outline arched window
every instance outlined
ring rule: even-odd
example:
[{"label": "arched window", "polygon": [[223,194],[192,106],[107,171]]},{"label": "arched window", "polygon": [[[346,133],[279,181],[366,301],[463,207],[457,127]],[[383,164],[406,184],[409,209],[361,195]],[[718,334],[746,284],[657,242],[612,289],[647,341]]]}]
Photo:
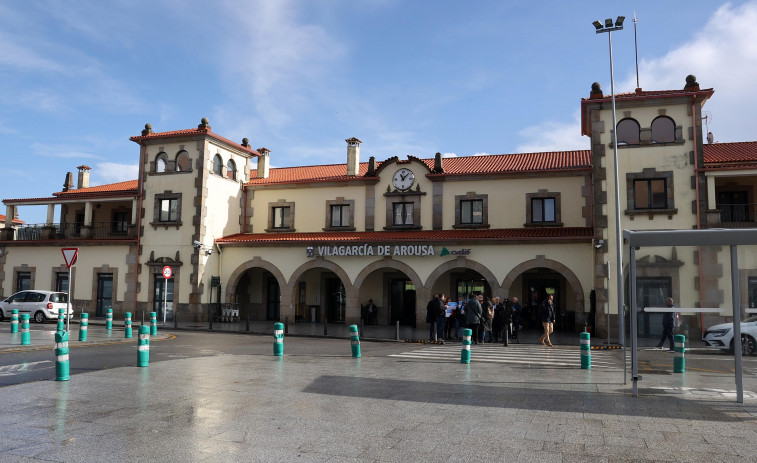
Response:
[{"label": "arched window", "polygon": [[618,145],[638,145],[640,142],[640,126],[637,121],[631,118],[625,118],[618,122],[617,127],[617,137]]},{"label": "arched window", "polygon": [[182,150],[177,154],[176,159],[176,171],[182,172],[190,170],[190,160],[189,155],[187,151]]},{"label": "arched window", "polygon": [[227,163],[227,178],[234,180],[236,180],[237,173],[236,169],[236,165],[232,159],[228,159],[230,160]]},{"label": "arched window", "polygon": [[166,172],[167,160],[168,160],[167,156],[165,152],[161,152],[156,156],[155,165],[155,172],[158,173],[162,173]]},{"label": "arched window", "polygon": [[652,143],[667,143],[675,141],[675,122],[670,117],[664,116],[659,116],[652,121],[651,128]]},{"label": "arched window", "polygon": [[217,175],[222,175],[222,168],[223,164],[220,155],[219,156],[218,154],[214,156],[213,161],[213,173]]}]

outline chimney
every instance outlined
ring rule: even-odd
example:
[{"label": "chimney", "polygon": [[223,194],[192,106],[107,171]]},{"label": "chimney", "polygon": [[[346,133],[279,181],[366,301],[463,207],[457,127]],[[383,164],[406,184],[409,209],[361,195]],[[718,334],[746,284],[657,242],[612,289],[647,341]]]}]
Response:
[{"label": "chimney", "polygon": [[367,176],[375,176],[376,174],[376,161],[374,156],[370,156],[369,158]]},{"label": "chimney", "polygon": [[433,172],[436,173],[442,173],[444,172],[441,153],[437,152],[435,155]]},{"label": "chimney", "polygon": [[67,172],[64,183],[63,188],[63,192],[68,191],[73,189],[74,185],[73,180],[73,176],[72,172]]},{"label": "chimney", "polygon": [[260,153],[257,162],[257,178],[269,178],[270,162],[270,150],[263,147],[256,150]]},{"label": "chimney", "polygon": [[359,174],[360,154],[360,144],[362,141],[354,137],[349,139],[345,140],[348,144],[347,153],[347,171],[346,175],[351,176],[356,176]]},{"label": "chimney", "polygon": [[77,189],[88,188],[89,186],[89,179],[91,167],[85,165],[77,166],[78,171],[79,169],[78,176],[78,182]]},{"label": "chimney", "polygon": [[700,91],[700,87],[698,82],[696,81],[696,77],[693,75],[688,75],[686,78],[686,84],[684,88],[685,91],[691,91],[695,92]]}]

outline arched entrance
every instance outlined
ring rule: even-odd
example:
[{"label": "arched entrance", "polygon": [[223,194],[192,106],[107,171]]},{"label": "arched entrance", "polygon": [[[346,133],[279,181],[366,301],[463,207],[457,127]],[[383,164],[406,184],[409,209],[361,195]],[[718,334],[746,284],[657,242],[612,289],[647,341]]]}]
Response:
[{"label": "arched entrance", "polygon": [[461,299],[466,299],[471,292],[484,295],[486,297],[501,296],[499,284],[493,273],[486,267],[475,261],[462,257],[446,262],[435,269],[429,276],[426,283],[426,287],[430,288],[430,295],[444,293],[450,301],[457,301]]},{"label": "arched entrance", "polygon": [[358,298],[361,305],[366,304],[370,298],[378,309],[374,319],[377,325],[391,325],[399,321],[400,325],[415,327],[417,322],[425,320],[425,314],[416,309],[421,306],[422,298],[426,297],[426,293],[416,272],[406,264],[389,258],[387,258],[371,264],[364,268],[355,280],[354,287],[358,289]]},{"label": "arched entrance", "polygon": [[503,282],[502,287],[507,293],[507,298],[518,297],[523,308],[523,317],[526,327],[540,327],[538,312],[539,304],[549,295],[553,295],[557,314],[555,329],[559,331],[575,332],[577,326],[582,329],[582,324],[586,317],[584,303],[584,292],[581,284],[573,272],[561,263],[540,256],[533,260],[522,263],[512,269]]},{"label": "arched entrance", "polygon": [[353,300],[349,296],[351,285],[346,272],[336,264],[320,257],[302,265],[295,271],[290,279],[290,286],[293,292],[295,315],[295,322],[321,322],[325,321],[338,323],[356,320],[360,313]]},{"label": "arched entrance", "polygon": [[282,307],[288,307],[289,295],[287,291],[282,291],[282,287],[286,288],[285,281],[280,271],[272,264],[257,257],[235,270],[230,277],[226,295],[227,302],[237,302],[240,313],[240,318],[260,321],[265,320],[279,321],[287,314],[282,314]]}]

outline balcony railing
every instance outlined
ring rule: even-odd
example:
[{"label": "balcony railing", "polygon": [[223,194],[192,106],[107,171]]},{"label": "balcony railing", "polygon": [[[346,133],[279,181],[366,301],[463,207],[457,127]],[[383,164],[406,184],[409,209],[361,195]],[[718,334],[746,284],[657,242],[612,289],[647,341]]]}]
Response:
[{"label": "balcony railing", "polygon": [[135,227],[122,222],[96,222],[89,226],[81,224],[69,224],[65,223],[48,225],[44,224],[31,224],[18,227],[15,231],[15,236],[3,238],[7,239],[21,241],[75,240],[132,240],[136,238]]}]

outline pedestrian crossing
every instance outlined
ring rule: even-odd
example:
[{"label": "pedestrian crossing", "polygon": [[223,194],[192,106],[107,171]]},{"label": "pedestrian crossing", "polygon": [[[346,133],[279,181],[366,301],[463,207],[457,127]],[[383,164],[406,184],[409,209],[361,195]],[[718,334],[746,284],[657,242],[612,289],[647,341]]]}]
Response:
[{"label": "pedestrian crossing", "polygon": [[[580,351],[579,346],[562,346],[546,347],[539,344],[511,344],[507,347],[497,344],[471,345],[471,363],[497,363],[539,367],[571,367],[580,368]],[[460,362],[461,344],[446,344],[444,345],[436,345],[396,354],[390,354],[389,357],[420,360]],[[622,355],[615,351],[591,351],[592,368],[622,368]]]}]

